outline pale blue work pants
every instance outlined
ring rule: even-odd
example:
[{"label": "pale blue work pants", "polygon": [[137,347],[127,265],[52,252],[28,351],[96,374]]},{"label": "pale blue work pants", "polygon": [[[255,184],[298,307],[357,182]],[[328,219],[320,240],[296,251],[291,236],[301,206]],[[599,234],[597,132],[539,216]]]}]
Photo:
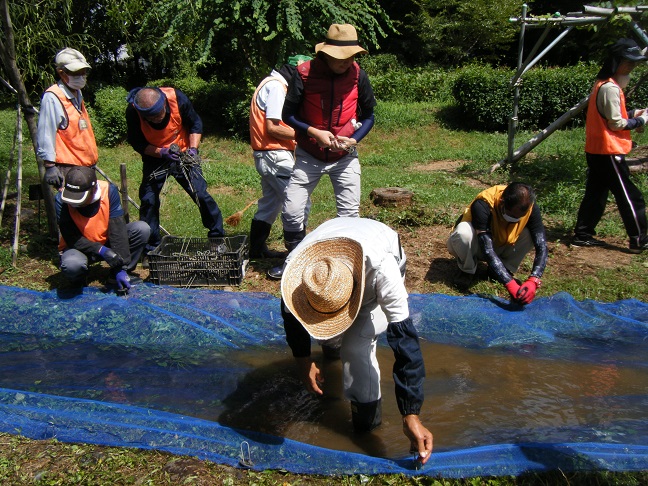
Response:
[{"label": "pale blue work pants", "polygon": [[286,191],[286,196],[283,207],[282,220],[284,231],[293,232],[300,232],[306,227],[307,207],[311,195],[323,175],[328,175],[332,183],[335,196],[338,217],[358,217],[361,193],[361,172],[359,160],[356,151],[335,162],[329,163],[322,162],[298,147],[296,151],[296,161],[292,175]]}]

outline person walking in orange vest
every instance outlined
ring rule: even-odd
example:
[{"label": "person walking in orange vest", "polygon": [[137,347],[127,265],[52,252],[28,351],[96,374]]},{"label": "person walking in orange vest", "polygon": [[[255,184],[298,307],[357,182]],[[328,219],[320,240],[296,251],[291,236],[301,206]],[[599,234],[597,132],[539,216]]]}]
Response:
[{"label": "person walking in orange vest", "polygon": [[595,238],[597,225],[604,213],[609,191],[613,194],[626,231],[629,238],[629,252],[640,253],[648,248],[647,224],[645,202],[642,192],[631,180],[625,157],[631,150],[633,145],[630,129],[643,129],[648,119],[648,112],[644,109],[627,111],[623,90],[628,84],[630,73],[640,63],[648,59],[632,39],[619,39],[612,47],[610,54],[599,72],[590,96],[586,120],[586,140],[585,149],[588,168],[585,191],[578,213],[572,245],[581,247],[606,246],[605,242]]},{"label": "person walking in orange vest", "polygon": [[[160,193],[168,176],[173,176],[180,185],[198,206],[203,226],[208,230],[207,237],[224,237],[222,212],[208,191],[198,156],[203,128],[202,120],[185,94],[179,90],[169,87],[144,87],[131,90],[127,98],[129,104],[126,110],[127,130],[127,140],[136,152],[141,153],[143,164],[143,175],[139,191],[140,205],[140,219],[147,222],[151,229],[151,236],[146,249],[147,253],[157,247],[161,241],[159,221]],[[189,159],[195,161],[190,167],[183,167],[181,161],[181,152]]]},{"label": "person walking in orange vest", "polygon": [[[297,55],[289,58],[289,62],[283,65],[261,81],[256,89],[251,102],[249,122],[250,138],[256,169],[261,178],[262,197],[257,201],[257,210],[251,222],[250,233],[250,258],[283,258],[287,253],[270,250],[266,244],[272,225],[281,211],[287,186],[294,168],[295,130],[282,121],[282,111],[288,85],[299,63],[313,59],[309,56]],[[306,209],[307,213],[310,205]]]},{"label": "person walking in orange vest", "polygon": [[[513,301],[522,304],[528,304],[532,302],[541,283],[548,256],[545,231],[533,188],[517,181],[506,185],[498,185],[482,191],[465,211],[458,221],[447,242],[448,251],[455,257],[462,277],[456,282],[460,286],[468,286],[476,273],[478,261],[487,261],[490,276],[505,286]],[[531,272],[527,280],[523,283],[512,277],[529,251],[535,247],[535,255]]]},{"label": "person walking in orange vest", "polygon": [[58,189],[62,186],[67,171],[76,166],[93,167],[98,161],[98,151],[92,125],[85,106],[81,89],[85,87],[90,66],[80,52],[71,48],[66,48],[57,53],[55,60],[55,67],[59,80],[45,91],[42,97],[37,130],[37,156],[44,161],[46,171],[44,178],[46,183]]},{"label": "person walking in orange vest", "polygon": [[90,263],[105,261],[110,267],[110,280],[114,281],[119,291],[128,291],[134,283],[142,281],[139,277],[128,275],[137,265],[142,251],[149,237],[150,229],[144,221],[126,223],[119,190],[116,186],[105,181],[97,181],[96,170],[90,167],[78,166],[70,169],[67,173],[62,190],[57,193],[55,198],[57,219],[60,230],[59,250],[60,254],[60,268],[63,275],[69,279],[72,287],[84,286]]}]

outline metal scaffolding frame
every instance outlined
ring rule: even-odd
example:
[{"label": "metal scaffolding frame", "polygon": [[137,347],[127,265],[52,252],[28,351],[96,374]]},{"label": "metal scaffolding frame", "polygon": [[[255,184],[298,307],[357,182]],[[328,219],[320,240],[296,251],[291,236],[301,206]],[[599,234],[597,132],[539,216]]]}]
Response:
[{"label": "metal scaffolding frame", "polygon": [[[523,75],[543,58],[546,54],[572,31],[575,27],[602,24],[609,22],[612,17],[619,14],[630,15],[632,28],[644,44],[648,47],[648,36],[632,16],[648,11],[648,6],[605,8],[585,5],[582,12],[569,13],[564,16],[557,14],[540,17],[527,17],[528,5],[523,4],[521,17],[511,17],[509,22],[520,23],[520,28],[517,69],[509,84],[513,89],[513,106],[508,125],[508,147],[507,158],[496,163],[490,168],[491,173],[501,167],[515,164],[524,156],[553,133],[579,114],[588,104],[589,94],[548,126],[536,134],[516,150],[514,148],[514,139],[518,124],[518,113],[520,90]],[[523,61],[524,51],[525,33],[527,28],[544,28],[543,32],[525,59]],[[563,31],[539,53],[538,52],[552,30],[560,27]]]}]

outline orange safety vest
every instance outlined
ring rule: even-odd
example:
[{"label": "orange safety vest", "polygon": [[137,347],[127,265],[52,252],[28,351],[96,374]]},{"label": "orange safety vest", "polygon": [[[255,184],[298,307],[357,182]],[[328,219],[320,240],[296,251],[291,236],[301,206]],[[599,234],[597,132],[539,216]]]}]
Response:
[{"label": "orange safety vest", "polygon": [[[277,77],[271,76],[267,76],[260,84],[255,91],[250,108],[249,126],[250,134],[250,142],[253,150],[283,150],[294,151],[297,143],[293,140],[284,140],[275,138],[267,133],[265,111],[258,106],[257,99],[258,94],[265,84],[271,81],[275,81],[280,82]],[[289,128],[282,120],[279,124],[284,127]],[[284,91],[287,91],[287,87],[281,82]]]},{"label": "orange safety vest", "polygon": [[169,148],[174,143],[178,145],[181,151],[185,151],[189,146],[189,134],[187,129],[183,125],[175,91],[173,88],[158,88],[166,95],[170,110],[170,118],[166,127],[162,129],[156,129],[152,127],[150,123],[139,114],[142,131],[146,139],[152,146]]},{"label": "orange safety vest", "polygon": [[[89,218],[82,215],[76,207],[68,206],[71,217],[83,236],[90,241],[105,244],[108,238],[108,230],[110,215],[109,183],[106,181],[97,181],[101,192],[100,201],[100,206],[97,214]],[[67,248],[65,240],[61,237],[59,243],[59,250],[61,251]]]},{"label": "orange safety vest", "polygon": [[[499,209],[502,202],[502,194],[507,185],[496,185],[479,193],[474,200],[483,200],[488,204],[491,209],[491,231],[494,244],[497,248],[506,245],[514,245],[517,240],[524,229],[531,215],[533,204],[529,206],[528,211],[515,223],[509,223],[503,217]],[[462,221],[472,222],[471,205],[464,212]]]},{"label": "orange safety vest", "polygon": [[[600,113],[597,106],[597,98],[601,86],[606,83],[611,82],[618,86],[618,84],[611,78],[606,80],[598,80],[595,84],[590,95],[586,120],[586,137],[585,152],[591,154],[605,155],[620,154],[628,154],[632,148],[632,140],[630,130],[613,131],[608,126],[607,121]],[[620,99],[621,117],[628,118],[623,90],[620,88]]]},{"label": "orange safety vest", "polygon": [[80,110],[71,102],[61,87],[56,84],[45,90],[56,95],[60,101],[66,113],[68,122],[66,128],[58,128],[56,135],[56,163],[78,166],[94,166],[98,160],[98,151],[93,130],[87,110],[83,101],[82,101]]}]

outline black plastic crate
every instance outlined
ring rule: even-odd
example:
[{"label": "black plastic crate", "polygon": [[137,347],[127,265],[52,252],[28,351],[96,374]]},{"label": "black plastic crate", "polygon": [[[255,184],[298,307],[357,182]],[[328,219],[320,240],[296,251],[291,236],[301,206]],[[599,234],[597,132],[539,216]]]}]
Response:
[{"label": "black plastic crate", "polygon": [[150,281],[157,284],[187,287],[217,285],[239,285],[243,279],[248,261],[249,246],[247,234],[238,236],[217,238],[192,238],[168,236],[163,237],[159,246],[148,254],[149,263]]}]

